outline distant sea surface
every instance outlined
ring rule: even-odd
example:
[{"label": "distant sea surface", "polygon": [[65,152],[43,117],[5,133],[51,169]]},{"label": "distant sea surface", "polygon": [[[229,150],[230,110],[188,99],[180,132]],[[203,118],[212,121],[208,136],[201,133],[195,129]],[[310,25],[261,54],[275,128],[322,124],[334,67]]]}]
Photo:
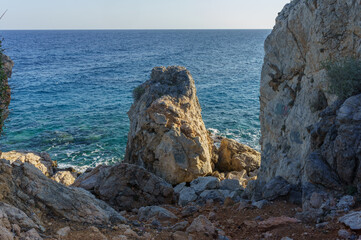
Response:
[{"label": "distant sea surface", "polygon": [[129,126],[127,113],[132,103],[132,89],[148,79],[152,68],[156,66],[183,65],[190,71],[195,81],[202,110],[203,119],[208,129],[221,135],[231,138],[259,149],[260,126],[259,119],[259,85],[261,69],[264,55],[263,44],[270,30],[128,30],[80,31],[0,31],[6,53],[15,63],[10,83],[12,90],[11,112],[6,125],[5,134],[0,141],[1,151],[19,150],[46,151],[62,166],[71,166],[82,169],[104,163],[108,164],[121,161],[124,156]]}]

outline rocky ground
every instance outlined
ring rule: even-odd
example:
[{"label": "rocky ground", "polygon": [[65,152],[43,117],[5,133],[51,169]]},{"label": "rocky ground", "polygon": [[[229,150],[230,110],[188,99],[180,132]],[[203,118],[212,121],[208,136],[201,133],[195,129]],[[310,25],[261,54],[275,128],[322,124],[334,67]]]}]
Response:
[{"label": "rocky ground", "polygon": [[[139,220],[139,215],[136,211],[124,213],[124,216],[131,221],[129,225],[120,224],[115,226],[78,224],[61,220],[54,218],[49,220],[45,232],[40,235],[45,239],[61,239],[68,240],[79,239],[98,240],[107,239],[111,240],[126,239],[180,239],[275,239],[279,240],[298,239],[358,239],[357,232],[353,232],[349,230],[335,218],[326,224],[309,224],[298,221],[295,217],[301,210],[300,206],[288,203],[282,200],[279,200],[260,209],[251,205],[244,208],[240,203],[231,205],[215,203],[208,203],[203,206],[193,206],[181,207],[170,205],[162,206],[176,216],[169,218],[165,217],[161,218],[152,216],[142,221]],[[360,206],[354,210],[361,210]],[[64,235],[56,234],[57,232]],[[192,211],[188,210],[192,207]]]}]

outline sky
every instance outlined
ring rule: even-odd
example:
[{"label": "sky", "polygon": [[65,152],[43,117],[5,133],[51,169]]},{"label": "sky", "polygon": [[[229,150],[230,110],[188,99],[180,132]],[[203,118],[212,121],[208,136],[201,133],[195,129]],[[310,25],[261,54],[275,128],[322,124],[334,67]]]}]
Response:
[{"label": "sky", "polygon": [[0,21],[0,29],[113,29],[270,29],[274,26],[276,17],[286,3],[290,3],[290,0],[0,0],[0,13],[8,10],[4,17]]}]

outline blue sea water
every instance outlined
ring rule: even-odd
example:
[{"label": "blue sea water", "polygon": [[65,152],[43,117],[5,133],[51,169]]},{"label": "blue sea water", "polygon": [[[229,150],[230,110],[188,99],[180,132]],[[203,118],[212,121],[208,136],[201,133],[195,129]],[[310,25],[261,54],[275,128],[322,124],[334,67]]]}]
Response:
[{"label": "blue sea water", "polygon": [[3,45],[9,55],[15,63],[10,83],[12,90],[11,112],[6,125],[5,134],[0,141],[1,151],[19,150],[46,151],[62,166],[72,166],[83,168],[103,163],[114,163],[122,160],[125,150],[129,125],[127,113],[133,101],[131,92],[133,88],[148,79],[152,68],[156,66],[183,65],[189,69],[195,80],[203,117],[206,127],[220,134],[247,144],[259,150],[260,125],[259,120],[259,82],[264,53],[263,43],[270,30],[125,30],[81,31],[0,31],[0,36],[4,38]]}]

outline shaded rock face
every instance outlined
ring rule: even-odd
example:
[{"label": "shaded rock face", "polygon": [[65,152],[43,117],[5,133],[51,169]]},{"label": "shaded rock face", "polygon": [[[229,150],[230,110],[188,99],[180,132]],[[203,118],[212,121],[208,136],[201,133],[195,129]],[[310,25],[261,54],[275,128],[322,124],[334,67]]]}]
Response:
[{"label": "shaded rock face", "polygon": [[98,166],[90,172],[82,174],[79,178],[77,178],[73,186],[84,188],[109,204],[117,210],[130,210],[144,206],[164,204],[169,204],[173,202],[173,190],[172,186],[159,177],[136,165],[122,163],[114,166]]},{"label": "shaded rock face", "polygon": [[[340,181],[347,183],[354,182],[358,174],[356,157],[357,153],[357,139],[352,131],[356,129],[355,125],[358,120],[344,118],[339,109],[342,118],[337,132],[338,140],[334,140],[330,146],[322,145],[320,159],[309,155],[319,148],[322,141],[315,147],[308,127],[313,125],[319,121],[321,112],[336,101],[337,97],[329,94],[326,72],[322,67],[322,62],[330,58],[337,58],[351,56],[361,58],[361,1],[326,0],[318,1],[295,0],[287,4],[277,18],[276,25],[265,43],[265,57],[262,72],[260,93],[261,109],[260,113],[261,129],[262,160],[259,178],[266,182],[279,175],[292,184],[297,184],[309,181],[319,184],[327,180],[328,187],[336,188]],[[332,144],[338,151],[325,152],[330,149]],[[313,172],[315,167],[323,168],[317,173]],[[346,113],[346,118],[353,114]],[[328,137],[336,137],[330,133]],[[311,171],[307,173],[307,169]]]},{"label": "shaded rock face", "polygon": [[8,78],[10,78],[12,73],[12,69],[14,65],[14,64],[11,59],[7,56],[1,53],[0,54],[0,134],[1,134],[4,122],[6,119],[8,115],[9,111],[8,112],[8,107],[10,103],[11,96],[10,95],[10,88],[8,84]]},{"label": "shaded rock face", "polygon": [[128,140],[125,158],[125,162],[136,164],[142,166],[148,170],[163,178],[173,185],[182,182],[189,182],[199,176],[203,176],[212,172],[213,163],[212,165],[213,142],[206,129],[201,114],[201,108],[196,95],[196,90],[193,78],[189,72],[183,67],[157,67],[152,70],[151,78],[134,90],[135,101],[128,113],[130,121],[130,131],[128,135]]},{"label": "shaded rock face", "polygon": [[[361,162],[361,94],[349,98],[343,102],[338,101],[326,109],[320,114],[321,118],[319,122],[315,124],[310,128],[311,140],[311,148],[314,152],[310,156],[306,164],[306,175],[311,182],[322,185],[327,188],[342,190],[342,185],[347,186],[354,186],[361,190],[361,170],[360,166]],[[315,158],[327,167],[321,168],[315,168],[311,162]],[[326,173],[320,174],[320,171],[325,171],[326,168]],[[320,180],[320,175],[325,177]]]},{"label": "shaded rock face", "polygon": [[45,214],[51,214],[71,221],[98,224],[104,224],[112,222],[123,222],[126,220],[112,208],[102,201],[95,198],[92,194],[81,188],[69,188],[50,179],[43,174],[39,169],[28,163],[22,163],[18,161],[12,164],[8,161],[4,160],[0,160],[0,202],[7,203],[24,212],[35,223],[40,226],[41,224],[41,217]]},{"label": "shaded rock face", "polygon": [[235,171],[239,171],[246,170],[248,174],[256,170],[260,167],[261,159],[261,154],[255,150],[249,147],[234,140],[225,138],[223,138],[219,150],[219,155],[218,162],[216,165],[217,170],[224,172]]}]

